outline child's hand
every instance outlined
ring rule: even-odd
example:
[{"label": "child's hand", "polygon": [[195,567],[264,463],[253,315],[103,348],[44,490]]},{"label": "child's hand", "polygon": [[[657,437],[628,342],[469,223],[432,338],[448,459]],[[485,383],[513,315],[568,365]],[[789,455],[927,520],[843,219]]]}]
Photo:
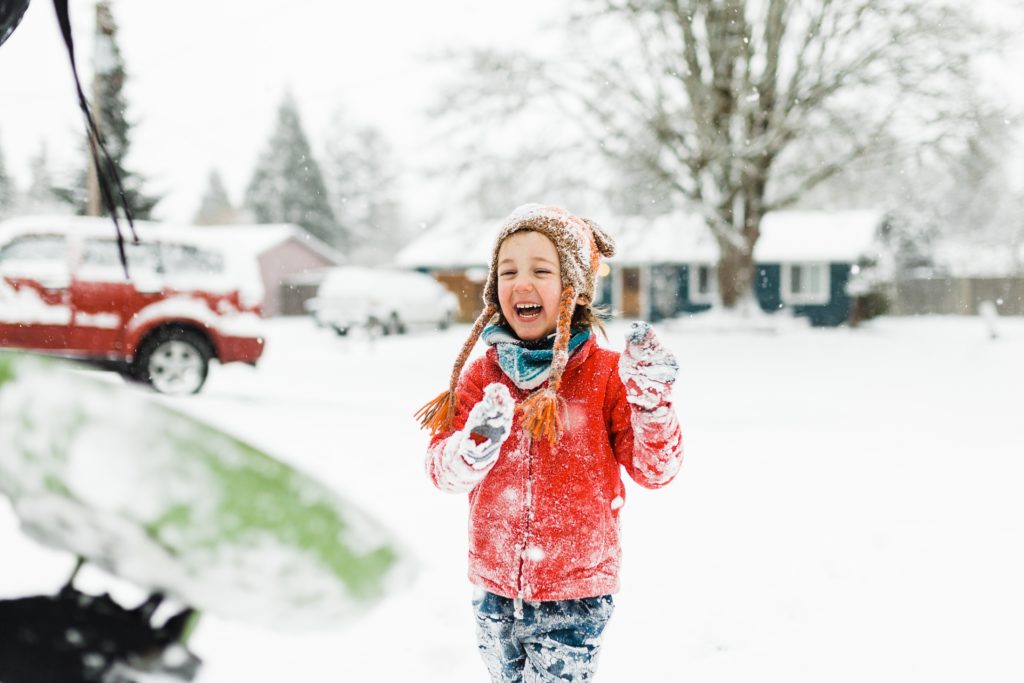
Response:
[{"label": "child's hand", "polygon": [[672,385],[678,374],[678,364],[673,354],[660,343],[650,325],[644,322],[634,322],[626,336],[626,347],[619,360],[619,375],[627,391],[627,401],[636,406],[645,410],[653,410],[669,400]]},{"label": "child's hand", "polygon": [[501,446],[509,435],[515,407],[515,403],[505,385],[495,382],[485,388],[483,397],[471,410],[467,419],[464,431],[470,434],[483,437],[484,441],[480,443],[466,439],[467,448],[462,451],[463,458],[475,469],[483,469],[489,466],[491,462],[497,458]]}]

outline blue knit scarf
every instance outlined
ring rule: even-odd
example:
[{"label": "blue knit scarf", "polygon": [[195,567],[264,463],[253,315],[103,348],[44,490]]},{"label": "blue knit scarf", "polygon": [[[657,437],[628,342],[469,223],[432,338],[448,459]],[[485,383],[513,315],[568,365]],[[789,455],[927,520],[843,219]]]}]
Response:
[{"label": "blue knit scarf", "polygon": [[[502,325],[488,325],[481,335],[484,343],[496,347],[499,366],[519,389],[530,390],[538,387],[545,382],[550,374],[555,334],[549,335],[543,339],[529,342],[521,340],[509,329]],[[571,336],[568,347],[570,357],[591,335],[591,331],[586,329],[577,332]]]}]

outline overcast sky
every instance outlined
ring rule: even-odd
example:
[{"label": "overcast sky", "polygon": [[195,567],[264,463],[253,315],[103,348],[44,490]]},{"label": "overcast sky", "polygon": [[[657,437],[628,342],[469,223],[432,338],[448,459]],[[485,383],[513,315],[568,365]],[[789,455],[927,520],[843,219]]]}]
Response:
[{"label": "overcast sky", "polygon": [[[118,40],[130,74],[127,90],[130,117],[136,122],[130,164],[149,178],[152,190],[165,196],[155,213],[163,219],[186,221],[192,218],[212,167],[221,170],[233,201],[239,202],[257,156],[267,141],[284,89],[292,90],[317,153],[332,116],[342,106],[356,122],[379,124],[404,157],[414,161],[424,153],[424,108],[434,102],[445,68],[426,58],[448,48],[478,44],[509,45],[528,40],[559,5],[551,0],[518,0],[514,3],[477,0],[393,0],[386,2],[343,0],[180,0],[172,3],[149,0],[113,0],[113,11],[119,26]],[[71,169],[79,154],[83,127],[52,5],[47,0],[34,0],[18,29],[0,49],[0,146],[9,171],[23,187],[28,178],[28,160],[45,140],[54,171]],[[92,67],[93,0],[71,0],[72,19],[83,82],[88,83]],[[995,73],[993,84],[1024,105],[1021,67]],[[1018,48],[1012,63],[1024,68],[1024,54]],[[411,219],[417,220],[415,200]]]},{"label": "overcast sky", "polygon": [[[344,107],[353,121],[378,124],[404,156],[415,157],[424,146],[423,109],[432,103],[445,69],[427,58],[448,48],[476,44],[508,44],[528,39],[550,10],[551,0],[518,0],[514,3],[473,0],[392,0],[386,3],[343,0],[179,0],[172,3],[149,0],[114,0],[112,7],[119,26],[118,41],[129,72],[127,95],[130,117],[136,122],[130,164],[151,179],[152,189],[166,196],[156,210],[159,217],[189,221],[196,210],[210,168],[221,169],[233,201],[239,201],[257,156],[269,137],[277,108],[287,87],[294,93],[316,153],[336,110]],[[45,140],[55,171],[76,164],[83,127],[52,3],[37,0],[31,4],[21,25],[0,49],[0,146],[9,171],[23,187],[28,181],[28,160]],[[93,0],[71,0],[77,57],[86,87],[92,71]]]}]

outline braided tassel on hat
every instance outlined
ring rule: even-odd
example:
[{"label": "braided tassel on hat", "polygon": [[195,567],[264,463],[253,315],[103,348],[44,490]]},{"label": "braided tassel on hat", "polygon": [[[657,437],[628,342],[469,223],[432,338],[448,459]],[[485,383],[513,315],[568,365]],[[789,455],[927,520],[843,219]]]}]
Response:
[{"label": "braided tassel on hat", "polygon": [[430,430],[431,434],[435,435],[450,429],[457,411],[458,403],[456,389],[463,366],[485,327],[496,312],[498,307],[494,304],[488,304],[476,320],[467,341],[465,342],[453,368],[448,389],[426,404],[417,411],[414,416],[420,423],[423,428]]},{"label": "braided tassel on hat", "polygon": [[569,286],[564,289],[560,299],[550,376],[547,385],[537,390],[523,401],[517,408],[523,413],[523,426],[535,439],[546,438],[551,445],[561,433],[560,400],[558,393],[562,376],[568,361],[568,346],[571,335],[570,327],[577,297],[575,287]]}]

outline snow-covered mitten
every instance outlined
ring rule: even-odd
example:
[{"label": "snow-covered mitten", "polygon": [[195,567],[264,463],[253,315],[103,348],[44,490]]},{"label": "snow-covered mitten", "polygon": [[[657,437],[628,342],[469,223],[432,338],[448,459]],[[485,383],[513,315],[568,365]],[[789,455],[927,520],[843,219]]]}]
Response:
[{"label": "snow-covered mitten", "polygon": [[[509,435],[515,408],[515,404],[506,385],[495,382],[485,387],[483,398],[470,410],[463,432],[469,437],[462,441],[459,453],[472,468],[479,470],[487,468],[497,457],[502,445]],[[473,434],[484,440],[472,439]]]},{"label": "snow-covered mitten", "polygon": [[673,383],[678,375],[678,364],[674,355],[660,343],[650,325],[644,322],[634,322],[626,336],[627,341],[625,350],[620,357],[618,369],[620,378],[626,389],[628,402],[644,411],[651,411],[669,402]]}]

